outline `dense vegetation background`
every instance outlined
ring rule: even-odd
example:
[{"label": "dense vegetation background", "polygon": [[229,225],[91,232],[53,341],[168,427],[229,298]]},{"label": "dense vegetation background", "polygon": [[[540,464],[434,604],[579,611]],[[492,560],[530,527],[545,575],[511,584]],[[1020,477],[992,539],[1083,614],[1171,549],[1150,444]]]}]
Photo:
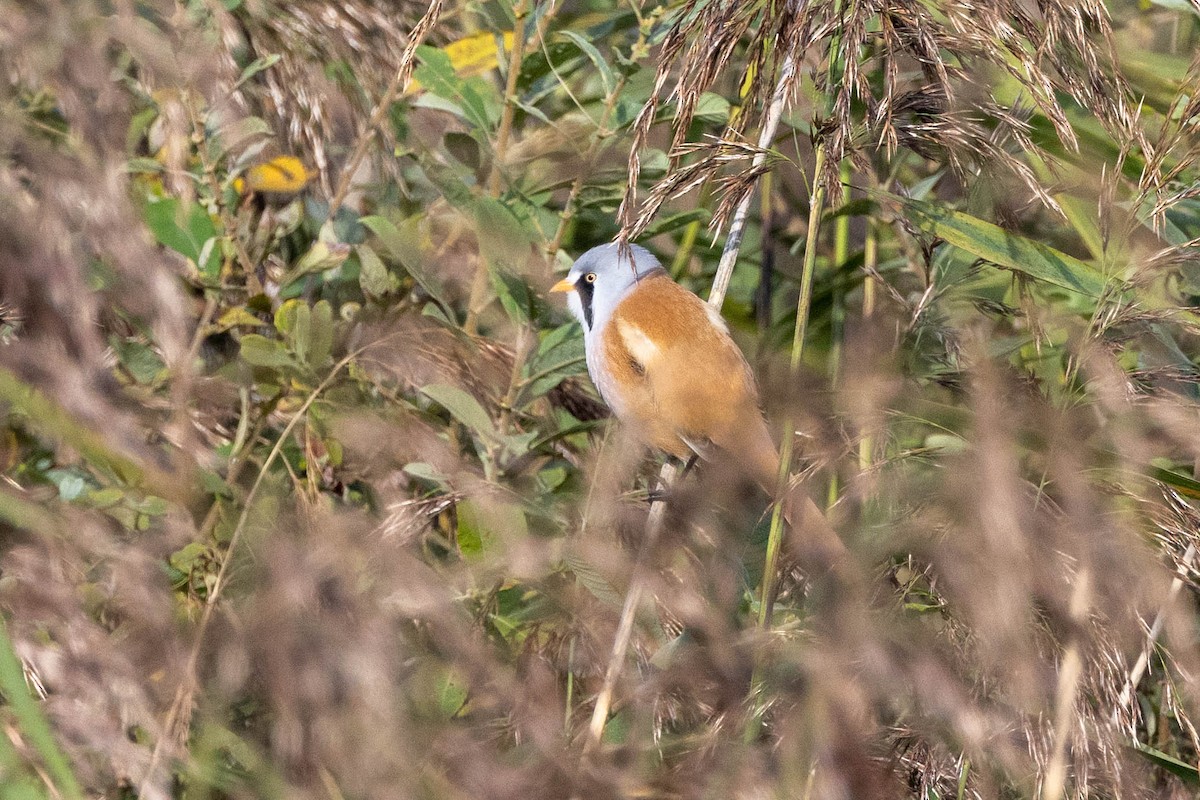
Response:
[{"label": "dense vegetation background", "polygon": [[[1200,295],[1200,3],[988,0],[413,2],[230,0],[0,0],[0,531],[0,779],[5,797],[707,797],[1191,797],[1198,785],[1196,584],[1200,453],[1197,300]],[[774,611],[761,614],[768,501],[727,492],[719,470],[699,469],[676,484],[656,547],[642,549],[655,468],[609,428],[584,371],[580,330],[544,291],[581,251],[623,234],[651,247],[682,283],[706,297],[729,232],[742,237],[723,312],[758,371],[772,427],[795,437],[797,488],[822,501],[851,551],[855,574],[834,584],[808,573],[785,538]],[[588,732],[635,564],[647,589],[599,743]]]}]

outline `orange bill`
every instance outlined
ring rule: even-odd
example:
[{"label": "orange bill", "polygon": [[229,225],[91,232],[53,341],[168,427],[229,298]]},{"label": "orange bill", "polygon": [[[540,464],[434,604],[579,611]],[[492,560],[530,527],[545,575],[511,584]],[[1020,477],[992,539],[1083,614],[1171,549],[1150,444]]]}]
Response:
[{"label": "orange bill", "polygon": [[574,283],[565,278],[564,278],[551,287],[549,291],[552,292],[571,292],[576,291],[576,287]]}]

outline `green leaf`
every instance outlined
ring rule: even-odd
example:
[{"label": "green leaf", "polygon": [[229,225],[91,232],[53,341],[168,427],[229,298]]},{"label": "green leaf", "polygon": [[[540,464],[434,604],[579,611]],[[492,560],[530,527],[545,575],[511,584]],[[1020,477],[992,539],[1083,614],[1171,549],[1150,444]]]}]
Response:
[{"label": "green leaf", "polygon": [[1180,760],[1161,751],[1144,744],[1135,742],[1130,746],[1148,760],[1179,778],[1189,785],[1200,785],[1200,771],[1196,766]]},{"label": "green leaf", "polygon": [[281,342],[255,334],[247,334],[241,337],[241,344],[240,356],[244,361],[252,366],[274,368],[294,366],[295,360]]},{"label": "green leaf", "polygon": [[623,606],[624,598],[607,580],[599,571],[573,552],[568,551],[564,556],[564,562],[571,570],[582,585],[596,598],[613,609],[619,609]]},{"label": "green leaf", "polygon": [[1034,279],[1094,298],[1100,297],[1106,288],[1106,278],[1089,264],[1043,244],[1013,233],[971,215],[950,209],[938,204],[887,195],[902,204],[909,219],[914,225],[979,258]]},{"label": "green leaf", "polygon": [[504,438],[504,446],[507,451],[513,458],[518,458],[529,452],[534,441],[538,439],[539,435],[539,431],[534,430],[510,435]]},{"label": "green leaf", "polygon": [[235,91],[251,78],[259,73],[268,69],[278,62],[282,56],[273,53],[260,57],[256,59],[243,70],[232,90]]},{"label": "green leaf", "polygon": [[334,335],[333,314],[332,305],[326,300],[321,300],[313,306],[312,310],[308,348],[308,363],[315,368],[319,368],[326,364],[332,353]]},{"label": "green leaf", "polygon": [[725,123],[729,118],[731,106],[728,100],[720,95],[710,92],[703,92],[698,100],[694,110],[694,118],[702,122],[720,124]]},{"label": "green leaf", "polygon": [[342,265],[351,253],[350,245],[340,242],[328,242],[318,239],[287,274],[280,281],[280,286],[285,287],[306,275],[330,270]]},{"label": "green leaf", "polygon": [[453,310],[437,277],[425,269],[422,257],[419,237],[417,227],[420,221],[419,217],[413,217],[403,223],[402,227],[398,227],[384,216],[367,216],[360,219],[360,223],[375,235],[389,255],[403,266],[405,270],[429,296],[435,300],[449,318],[454,319]]},{"label": "green leaf", "polygon": [[564,378],[582,373],[586,370],[583,338],[577,323],[568,323],[549,332],[540,342],[538,348],[526,366],[526,382],[520,395],[520,404],[526,403],[541,396],[559,384]]},{"label": "green leaf", "polygon": [[283,302],[275,312],[273,316],[273,322],[276,330],[286,338],[290,339],[296,327],[296,318],[300,308],[306,305],[301,299],[290,299]]},{"label": "green leaf", "polygon": [[438,48],[426,45],[420,45],[417,50],[417,55],[421,62],[415,72],[415,76],[423,85],[441,96],[447,96],[434,88],[435,85],[444,87],[457,79],[457,75],[450,55]]},{"label": "green leaf", "polygon": [[92,491],[87,494],[86,499],[87,503],[92,507],[98,509],[104,509],[112,506],[122,501],[125,497],[125,492],[117,487],[108,487]]},{"label": "green leaf", "polygon": [[452,672],[446,671],[439,682],[437,689],[437,700],[439,709],[446,718],[450,718],[461,710],[468,699],[468,692],[461,682],[455,678]]},{"label": "green leaf", "polygon": [[503,263],[510,266],[521,265],[531,257],[531,245],[534,241],[530,226],[517,217],[510,206],[492,197],[481,196],[473,198],[471,205],[483,256],[493,263]]},{"label": "green leaf", "polygon": [[170,555],[169,562],[173,567],[183,573],[190,573],[198,561],[205,559],[209,556],[209,545],[199,542],[192,542],[187,544],[181,549]]},{"label": "green leaf", "polygon": [[1196,499],[1200,499],[1200,482],[1193,478],[1159,466],[1151,466],[1149,473],[1150,477],[1173,488],[1182,495]]},{"label": "green leaf", "polygon": [[499,266],[493,266],[489,271],[489,275],[493,289],[510,319],[517,323],[529,322],[533,315],[536,303],[537,297],[520,277]]},{"label": "green leaf", "polygon": [[202,468],[198,470],[200,486],[204,493],[218,497],[232,497],[234,494],[232,487],[221,475],[214,471]]},{"label": "green leaf", "polygon": [[414,76],[429,92],[458,104],[462,110],[464,119],[481,132],[489,131],[499,115],[499,105],[493,88],[485,81],[478,78],[463,79],[457,75],[449,55],[435,48],[423,45],[416,50],[422,63],[415,71]]},{"label": "green leaf", "polygon": [[498,438],[491,418],[474,397],[461,389],[445,384],[431,384],[420,389],[421,392],[444,408],[457,420],[479,435],[492,441]]},{"label": "green leaf", "polygon": [[242,326],[260,327],[265,324],[262,319],[253,314],[244,306],[236,306],[223,313],[216,323],[216,330],[221,331],[226,331],[232,328]]},{"label": "green leaf", "polygon": [[596,68],[600,75],[606,97],[612,93],[616,85],[616,81],[609,65],[602,55],[590,41],[579,33],[569,30],[561,30],[559,35],[568,39],[576,45],[592,63]]},{"label": "green leaf", "polygon": [[435,467],[431,464],[424,462],[411,462],[403,466],[403,471],[415,478],[433,483],[444,487],[449,484],[447,477]]},{"label": "green leaf", "polygon": [[165,168],[162,163],[153,158],[139,157],[129,159],[126,163],[126,171],[132,174],[158,174],[164,172]]},{"label": "green leaf", "polygon": [[565,482],[569,475],[567,468],[559,465],[555,465],[539,470],[537,474],[537,478],[543,490],[547,492],[552,492],[559,487]]},{"label": "green leaf", "polygon": [[651,147],[646,149],[642,157],[642,174],[649,179],[656,179],[666,173],[669,167],[670,162],[667,153],[660,149]]},{"label": "green leaf", "polygon": [[927,449],[947,454],[956,454],[965,452],[969,447],[969,443],[961,437],[950,433],[934,433],[927,436],[924,441],[924,445]]},{"label": "green leaf", "polygon": [[298,299],[291,299],[283,303],[275,314],[275,324],[280,333],[284,335],[286,344],[295,355],[299,361],[307,363],[307,357],[311,326],[311,310],[305,301]]},{"label": "green leaf", "polygon": [[165,374],[165,365],[152,348],[141,342],[134,340],[127,340],[114,337],[109,340],[120,362],[135,380],[142,385],[152,385],[157,378]]},{"label": "green leaf", "polygon": [[85,479],[74,470],[49,470],[44,474],[57,486],[60,499],[67,502],[73,501],[83,493],[86,487]]},{"label": "green leaf", "polygon": [[144,213],[146,223],[157,242],[179,253],[192,262],[205,278],[215,279],[219,273],[221,261],[219,249],[214,246],[218,231],[216,224],[201,205],[192,204],[184,208],[179,200],[173,198],[154,199],[147,203]]},{"label": "green leaf", "polygon": [[455,516],[457,520],[456,536],[459,552],[466,557],[474,556],[482,552],[485,546],[484,535],[481,527],[478,523],[477,514],[474,504],[469,500],[465,500],[457,504]]},{"label": "green leaf", "polygon": [[399,281],[388,270],[386,266],[373,249],[369,245],[361,244],[355,248],[360,265],[359,278],[360,287],[366,296],[372,298],[379,298],[391,293],[399,288]]},{"label": "green leaf", "polygon": [[456,506],[458,522],[457,536],[460,550],[464,555],[476,555],[487,552],[503,541],[521,541],[529,535],[524,511],[514,503],[491,500],[486,501],[464,500]]},{"label": "green leaf", "polygon": [[711,212],[707,209],[699,208],[655,219],[641,236],[646,239],[684,227],[694,222],[707,223],[711,217]]}]

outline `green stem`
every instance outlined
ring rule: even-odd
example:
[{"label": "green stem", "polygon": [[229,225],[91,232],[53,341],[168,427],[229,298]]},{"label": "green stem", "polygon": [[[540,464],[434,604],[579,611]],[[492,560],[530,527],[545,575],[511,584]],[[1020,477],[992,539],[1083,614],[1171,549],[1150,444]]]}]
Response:
[{"label": "green stem", "polygon": [[[849,253],[849,215],[843,214],[836,219],[835,228],[833,262],[838,273],[834,280],[831,310],[831,348],[828,367],[829,381],[830,385],[836,387],[840,374],[840,362],[843,346],[845,314],[845,282],[843,278]],[[843,206],[849,201],[850,161],[844,158],[839,166],[838,206]],[[838,474],[835,470],[830,477],[826,507],[832,507],[836,502],[840,491]]]},{"label": "green stem", "polygon": [[[686,226],[675,256],[669,269],[671,276],[674,280],[679,280],[691,256],[700,228],[700,220],[695,220]],[[702,198],[698,206],[704,208],[704,203],[707,198]]]},{"label": "green stem", "polygon": [[[790,362],[790,374],[793,380],[799,375],[810,312],[812,288],[820,223],[825,204],[826,188],[822,177],[826,160],[825,146],[818,143],[815,159],[813,189],[810,199],[810,209],[801,282]],[[784,420],[775,496],[777,500],[772,511],[761,589],[758,625],[767,630],[771,625],[775,595],[775,582],[784,525],[784,499],[787,493],[794,447],[795,422],[789,411]],[[761,710],[756,708],[752,713],[744,731],[744,741],[749,743],[757,739],[762,727]],[[758,697],[763,683],[760,669],[756,668],[750,697]]]},{"label": "green stem", "polygon": [[576,639],[572,636],[569,647],[568,655],[567,674],[567,679],[564,716],[564,732],[569,736],[571,727],[573,707],[574,683],[574,671]]},{"label": "green stem", "polygon": [[[864,268],[865,274],[863,290],[863,319],[869,319],[874,315],[877,290],[875,276],[878,259],[878,230],[874,219],[869,217],[867,223],[867,229],[864,244]],[[874,445],[873,438],[869,432],[859,440],[859,469],[864,472],[871,467],[874,459]]]},{"label": "green stem", "polygon": [[[812,288],[820,223],[825,203],[826,189],[822,176],[826,159],[825,146],[820,143],[816,149],[813,189],[810,199],[810,209],[801,281],[790,361],[790,373],[793,379],[799,376],[810,313]],[[773,609],[776,571],[783,528],[782,502],[778,502],[773,511],[763,575],[759,619],[760,626],[767,627],[770,623]],[[782,439],[780,464],[777,478],[776,497],[783,498],[786,493],[793,452],[794,420],[789,412],[785,420]]]}]

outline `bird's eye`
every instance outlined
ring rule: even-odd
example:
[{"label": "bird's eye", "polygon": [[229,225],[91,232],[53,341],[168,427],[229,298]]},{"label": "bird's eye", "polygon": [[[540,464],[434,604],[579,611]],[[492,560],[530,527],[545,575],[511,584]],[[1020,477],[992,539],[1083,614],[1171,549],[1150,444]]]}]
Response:
[{"label": "bird's eye", "polygon": [[584,280],[588,283],[594,283],[597,277],[594,272],[589,272],[584,275]]}]

